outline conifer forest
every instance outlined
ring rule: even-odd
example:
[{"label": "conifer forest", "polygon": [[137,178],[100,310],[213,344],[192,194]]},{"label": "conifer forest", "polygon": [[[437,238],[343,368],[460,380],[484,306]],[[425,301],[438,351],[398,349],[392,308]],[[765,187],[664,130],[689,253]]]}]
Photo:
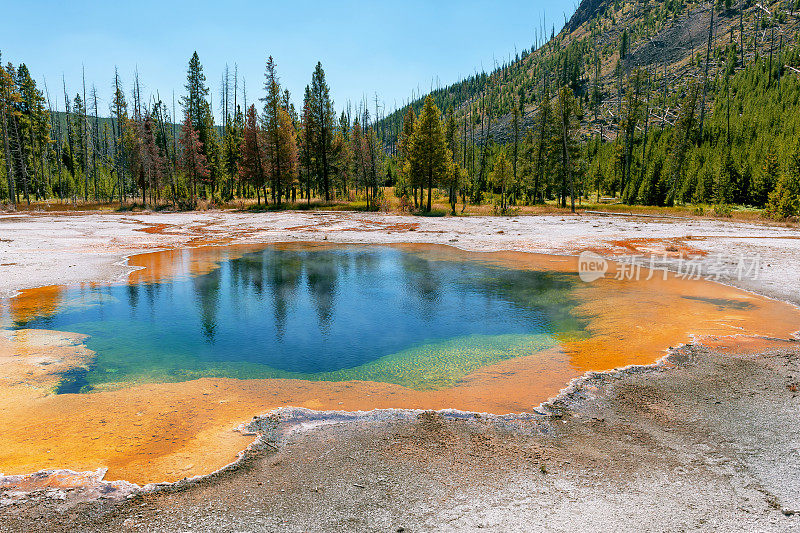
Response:
[{"label": "conifer forest", "polygon": [[[280,58],[264,58],[264,76],[256,89],[244,86],[235,65],[209,74],[196,51],[186,62],[186,83],[171,95],[143,94],[138,73],[101,80],[85,80],[77,87],[36,81],[36,65],[7,63],[0,67],[0,123],[2,130],[0,201],[12,209],[45,204],[110,205],[156,209],[190,209],[210,205],[270,209],[346,205],[362,210],[396,209],[429,213],[437,202],[454,215],[483,204],[504,215],[526,206],[544,205],[573,209],[602,202],[646,206],[683,206],[724,215],[737,208],[761,210],[764,216],[781,219],[800,216],[800,1],[584,0],[562,29],[537,27],[535,42],[487,70],[425,94],[410,94],[406,102],[391,110],[376,98],[353,102],[333,102],[323,64],[309,65],[310,78],[303,95],[290,94],[280,83]],[[99,102],[96,87],[102,84],[114,86],[112,101]]]}]

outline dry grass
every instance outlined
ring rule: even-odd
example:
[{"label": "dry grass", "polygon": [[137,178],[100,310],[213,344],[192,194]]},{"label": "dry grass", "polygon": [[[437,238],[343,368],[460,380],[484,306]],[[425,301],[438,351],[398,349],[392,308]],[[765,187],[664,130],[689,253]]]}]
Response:
[{"label": "dry grass", "polygon": [[[431,214],[426,213],[420,208],[404,205],[394,194],[393,188],[385,187],[377,206],[368,207],[364,197],[351,194],[350,199],[326,202],[318,198],[283,203],[280,207],[257,203],[256,199],[239,199],[220,205],[216,205],[206,200],[198,200],[197,210],[202,211],[213,209],[229,209],[254,212],[288,210],[376,211],[395,213],[414,214],[422,216],[450,216],[451,210],[445,191],[433,190]],[[603,199],[599,202],[581,199],[576,204],[576,210],[579,214],[588,211],[598,211],[631,215],[642,215],[743,222],[794,227],[798,226],[797,221],[776,221],[766,218],[761,209],[733,205],[730,211],[717,212],[713,206],[692,204],[670,207],[628,205],[620,203],[613,199]],[[60,212],[97,211],[102,212],[171,210],[172,206],[168,202],[153,208],[144,208],[137,202],[111,203],[49,200],[17,205],[17,212]],[[562,208],[554,201],[549,201],[544,204],[511,206],[507,216],[572,215],[570,208]],[[456,216],[499,216],[496,206],[497,200],[496,195],[487,195],[481,205],[468,204],[464,206],[459,200],[456,209]],[[8,206],[0,206],[0,212],[9,212]]]}]

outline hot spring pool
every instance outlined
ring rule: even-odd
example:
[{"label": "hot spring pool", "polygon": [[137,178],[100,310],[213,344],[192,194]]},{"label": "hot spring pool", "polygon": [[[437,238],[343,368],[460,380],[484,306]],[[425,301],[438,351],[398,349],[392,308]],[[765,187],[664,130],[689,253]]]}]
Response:
[{"label": "hot spring pool", "polygon": [[436,245],[348,245],[293,243],[166,250],[132,256],[128,264],[139,269],[118,283],[34,288],[0,304],[0,426],[4,430],[0,458],[0,472],[23,473],[60,467],[80,471],[108,467],[107,478],[143,483],[176,479],[210,472],[232,461],[253,439],[234,429],[254,416],[285,405],[319,410],[448,409],[498,414],[530,412],[584,373],[655,362],[680,343],[712,338],[736,345],[741,339],[786,338],[798,328],[800,313],[795,307],[710,281],[655,275],[638,280],[616,279],[613,262],[606,277],[584,284],[576,274],[577,258],[510,252],[474,253]]},{"label": "hot spring pool", "polygon": [[333,381],[366,380],[399,384],[419,390],[451,386],[468,373],[485,365],[556,346],[560,339],[584,337],[586,320],[572,314],[576,303],[571,291],[578,280],[576,274],[503,268],[480,261],[447,260],[392,247],[309,247],[301,248],[266,248],[242,253],[219,251],[218,267],[192,276],[190,269],[192,251],[186,250],[174,260],[184,266],[177,274],[162,280],[142,280],[123,285],[71,287],[63,290],[48,314],[14,319],[12,327],[68,331],[90,335],[84,344],[98,355],[90,367],[70,370],[56,388],[59,393],[87,392],[104,383],[183,381],[201,377],[290,378]]}]

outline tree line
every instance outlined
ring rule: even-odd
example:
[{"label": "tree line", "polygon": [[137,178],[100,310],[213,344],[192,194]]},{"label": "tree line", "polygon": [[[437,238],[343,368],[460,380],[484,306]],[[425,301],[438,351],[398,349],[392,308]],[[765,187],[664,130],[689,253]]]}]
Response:
[{"label": "tree line", "polygon": [[358,199],[372,209],[380,203],[386,181],[384,150],[376,132],[376,121],[365,100],[354,111],[350,105],[337,116],[321,62],[317,64],[304,94],[302,109],[296,110],[288,90],[282,88],[273,57],[267,58],[263,90],[259,98],[248,105],[246,87],[239,88],[238,72],[226,69],[222,81],[222,124],[216,124],[210,99],[211,93],[197,52],[189,60],[184,94],[180,99],[182,118],[178,120],[174,95],[170,107],[156,95],[143,102],[138,72],[134,77],[133,89],[127,94],[116,70],[108,116],[101,119],[96,88],[82,89],[71,99],[64,84],[64,112],[54,108],[48,88],[38,88],[26,64],[0,66],[0,123],[3,139],[0,164],[5,179],[0,184],[0,199],[12,206],[55,198],[65,202],[139,202],[143,205],[194,208],[200,198],[221,204],[236,199],[256,199],[257,205],[317,200]]},{"label": "tree line", "polygon": [[[116,71],[109,118],[100,118],[94,86],[68,97],[64,86],[64,111],[54,110],[47,86],[39,90],[26,65],[0,67],[0,119],[3,137],[1,199],[14,203],[55,197],[63,201],[140,201],[144,205],[193,208],[201,198],[222,204],[235,199],[254,199],[257,205],[358,200],[371,210],[381,205],[386,186],[392,186],[402,208],[430,211],[441,192],[455,215],[458,205],[493,203],[500,214],[519,206],[554,202],[563,207],[608,197],[623,203],[653,205],[712,204],[722,213],[731,203],[764,208],[774,217],[800,215],[800,48],[784,43],[783,26],[797,14],[746,2],[712,2],[705,13],[711,15],[702,47],[691,41],[689,60],[668,73],[666,58],[648,66],[637,66],[633,47],[669,28],[672,21],[701,14],[704,5],[675,0],[653,3],[634,2],[634,17],[623,1],[609,3],[606,11],[585,23],[586,30],[578,40],[537,29],[537,44],[488,74],[483,73],[409,103],[383,118],[376,100],[373,115],[366,101],[337,115],[321,64],[317,64],[298,111],[281,85],[273,57],[266,61],[263,91],[250,105],[236,71],[222,74],[221,124],[215,124],[210,90],[197,53],[190,58],[179,121],[174,96],[171,109],[156,96],[143,103],[137,73],[131,93],[125,94]],[[724,36],[716,35],[715,16],[737,21]],[[624,29],[618,32],[618,17],[623,17]]]}]

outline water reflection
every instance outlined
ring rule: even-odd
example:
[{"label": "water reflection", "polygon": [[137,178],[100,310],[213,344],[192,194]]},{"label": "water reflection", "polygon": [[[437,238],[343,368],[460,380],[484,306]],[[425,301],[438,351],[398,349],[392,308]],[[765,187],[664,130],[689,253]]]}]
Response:
[{"label": "water reflection", "polygon": [[[202,334],[208,343],[213,344],[217,323],[221,274],[221,270],[217,269],[205,275],[192,278],[191,283],[194,290],[195,297],[200,314],[202,327]],[[144,285],[147,287],[155,285],[151,283]]]},{"label": "water reflection", "polygon": [[[313,261],[306,262],[304,272],[306,282],[310,296],[314,303],[321,331],[325,334],[329,330],[335,304],[337,282],[340,273],[344,274],[348,264],[346,256],[333,253],[323,253]],[[367,275],[372,274],[371,270]]]},{"label": "water reflection", "polygon": [[[219,266],[190,277],[186,265],[214,263],[193,250],[173,255],[173,277],[156,283],[144,277],[126,286],[91,288],[84,294],[69,288],[62,297],[67,300],[82,297],[93,305],[63,306],[43,317],[15,321],[16,327],[36,327],[48,320],[47,327],[89,334],[88,346],[98,353],[97,365],[86,376],[90,383],[145,378],[179,380],[210,374],[252,378],[283,372],[303,374],[333,372],[362,365],[413,346],[469,335],[542,334],[579,332],[584,325],[570,313],[575,304],[568,296],[574,277],[566,274],[496,268],[473,261],[437,260],[389,247],[282,249],[271,247],[258,251],[227,255],[217,250]],[[104,290],[108,297],[96,298]]]}]

